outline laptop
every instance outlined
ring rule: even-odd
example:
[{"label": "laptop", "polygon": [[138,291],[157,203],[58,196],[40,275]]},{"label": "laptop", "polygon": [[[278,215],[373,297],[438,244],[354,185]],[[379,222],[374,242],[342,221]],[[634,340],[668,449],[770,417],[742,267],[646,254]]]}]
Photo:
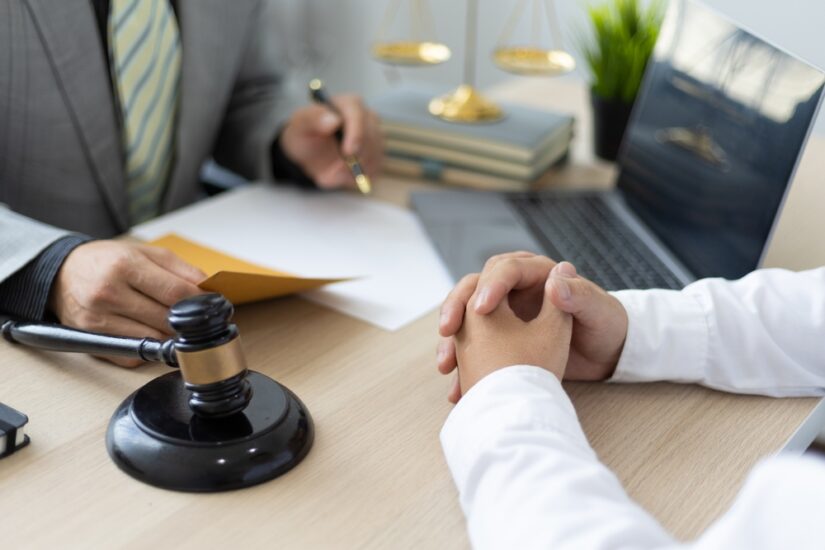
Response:
[{"label": "laptop", "polygon": [[617,159],[618,176],[615,188],[608,191],[541,191],[513,193],[470,191],[439,191],[412,194],[412,205],[454,278],[481,270],[488,257],[504,252],[526,250],[573,262],[581,273],[608,290],[628,288],[680,288],[695,280],[708,277],[738,278],[759,267],[823,95],[824,73],[746,31],[700,3],[673,0],[669,6]]}]

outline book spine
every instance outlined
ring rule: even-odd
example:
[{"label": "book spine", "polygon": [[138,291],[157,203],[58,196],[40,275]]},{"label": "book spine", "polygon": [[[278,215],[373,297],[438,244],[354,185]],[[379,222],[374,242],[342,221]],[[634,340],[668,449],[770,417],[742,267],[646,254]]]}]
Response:
[{"label": "book spine", "polygon": [[442,162],[446,165],[465,169],[475,172],[511,179],[530,181],[534,179],[565,154],[569,147],[569,138],[548,147],[538,162],[533,165],[529,165],[504,161],[461,151],[445,149],[425,144],[388,139],[385,143],[388,155]]},{"label": "book spine", "polygon": [[446,132],[440,133],[429,131],[423,131],[415,127],[399,123],[383,120],[381,124],[382,131],[386,139],[402,142],[411,142],[431,145],[499,159],[506,162],[521,164],[533,164],[541,155],[541,151],[548,146],[558,142],[571,139],[573,131],[573,123],[572,119],[560,126],[545,138],[537,149],[529,149],[510,144],[469,139],[465,136],[451,134]]},{"label": "book spine", "polygon": [[[385,160],[384,169],[388,173],[410,178],[425,179],[447,185],[452,185],[485,190],[514,191],[522,191],[530,188],[534,182],[530,181],[499,177],[454,167],[437,160],[429,159],[422,159],[406,156],[390,156]],[[564,159],[567,155],[563,155],[560,160]]]}]

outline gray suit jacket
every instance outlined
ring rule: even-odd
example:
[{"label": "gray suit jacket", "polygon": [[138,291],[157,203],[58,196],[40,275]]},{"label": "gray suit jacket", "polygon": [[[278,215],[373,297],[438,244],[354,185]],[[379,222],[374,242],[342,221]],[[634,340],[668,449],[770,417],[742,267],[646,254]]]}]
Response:
[{"label": "gray suit jacket", "polygon": [[[0,5],[0,201],[9,207],[0,209],[0,283],[58,238],[72,231],[98,237],[110,237],[128,230],[127,200],[120,132],[102,45],[91,3],[87,0],[1,0]],[[178,0],[183,56],[180,109],[176,139],[176,162],[162,203],[165,212],[194,201],[199,193],[199,170],[205,159],[213,156],[219,163],[253,180],[270,176],[269,147],[279,124],[279,79],[264,0]]]}]

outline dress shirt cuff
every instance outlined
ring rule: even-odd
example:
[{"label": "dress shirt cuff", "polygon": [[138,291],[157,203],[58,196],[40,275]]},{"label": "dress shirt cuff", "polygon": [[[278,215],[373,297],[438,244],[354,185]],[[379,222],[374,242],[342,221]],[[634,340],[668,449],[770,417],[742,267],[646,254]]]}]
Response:
[{"label": "dress shirt cuff", "polygon": [[642,382],[667,381],[695,383],[701,380],[708,361],[710,305],[702,295],[684,291],[662,290],[627,290],[612,293],[624,306],[628,316],[628,330],[623,351],[610,382]]},{"label": "dress shirt cuff", "polygon": [[485,451],[496,448],[505,440],[514,434],[537,430],[550,431],[589,457],[594,456],[578,421],[573,405],[555,375],[539,367],[524,365],[517,365],[498,370],[482,379],[465,394],[450,413],[440,434],[441,441],[447,462],[459,491],[463,492],[477,460]]},{"label": "dress shirt cuff", "polygon": [[91,240],[88,236],[73,234],[59,239],[50,245],[23,267],[0,284],[0,311],[21,318],[37,321],[42,321],[46,318],[48,298],[55,278],[66,257],[78,246]]},{"label": "dress shirt cuff", "polygon": [[280,143],[283,127],[278,132],[278,133],[270,148],[273,178],[277,181],[293,183],[302,188],[317,188],[315,182],[296,164],[286,155]]}]

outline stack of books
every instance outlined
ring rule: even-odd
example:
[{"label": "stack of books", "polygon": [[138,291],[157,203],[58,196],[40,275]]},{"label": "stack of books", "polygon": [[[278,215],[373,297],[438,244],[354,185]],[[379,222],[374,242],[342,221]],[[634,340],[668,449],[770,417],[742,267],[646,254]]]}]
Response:
[{"label": "stack of books", "polygon": [[573,133],[573,116],[514,105],[505,105],[506,118],[493,123],[465,124],[447,122],[430,115],[427,106],[435,93],[408,88],[397,88],[377,98],[370,106],[381,116],[387,154],[385,168],[388,172],[415,177],[423,177],[451,184],[488,189],[518,190],[527,188],[553,165],[566,159]]}]

